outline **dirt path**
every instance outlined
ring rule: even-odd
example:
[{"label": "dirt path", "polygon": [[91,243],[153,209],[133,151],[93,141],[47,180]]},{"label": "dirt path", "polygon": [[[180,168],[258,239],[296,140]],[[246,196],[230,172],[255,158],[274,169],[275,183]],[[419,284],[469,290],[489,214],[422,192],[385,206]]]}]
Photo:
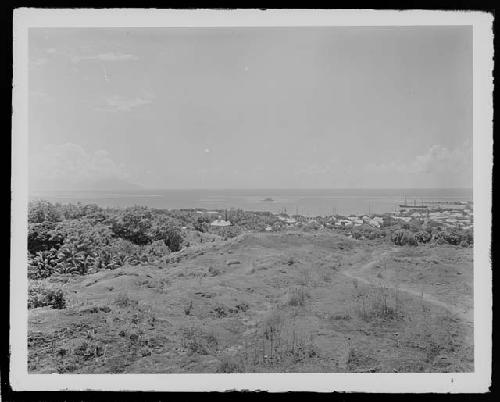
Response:
[{"label": "dirt path", "polygon": [[[412,296],[417,297],[428,303],[441,307],[462,320],[468,323],[473,323],[473,311],[465,311],[457,309],[456,307],[437,299],[432,295],[422,291],[418,291],[407,286],[400,284],[398,286],[398,291],[406,293]],[[389,251],[384,251],[368,262],[357,269],[354,267],[350,267],[341,273],[350,278],[357,280],[369,286],[385,287],[395,289],[395,287],[390,283],[381,279],[374,281],[362,276],[362,274],[380,263],[382,258],[392,253]],[[393,253],[396,250],[392,250]]]}]

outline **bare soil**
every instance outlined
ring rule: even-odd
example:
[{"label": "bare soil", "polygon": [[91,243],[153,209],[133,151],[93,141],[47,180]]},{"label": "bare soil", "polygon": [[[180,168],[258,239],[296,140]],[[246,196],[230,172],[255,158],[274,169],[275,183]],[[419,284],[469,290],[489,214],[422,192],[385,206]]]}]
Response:
[{"label": "bare soil", "polygon": [[353,240],[329,231],[317,232],[247,233],[226,242],[218,241],[199,244],[177,253],[173,263],[151,266],[127,266],[86,276],[55,276],[45,280],[61,286],[67,297],[67,308],[60,310],[45,307],[29,310],[28,367],[31,373],[200,373],[227,372],[473,372],[473,276],[472,249],[449,246],[396,247],[381,240]]}]

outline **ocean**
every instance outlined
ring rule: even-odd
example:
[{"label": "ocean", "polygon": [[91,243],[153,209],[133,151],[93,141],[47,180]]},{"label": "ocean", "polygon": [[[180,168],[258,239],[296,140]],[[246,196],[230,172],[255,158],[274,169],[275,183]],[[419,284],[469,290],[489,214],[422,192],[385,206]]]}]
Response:
[{"label": "ocean", "polygon": [[342,215],[357,214],[382,213],[395,211],[399,205],[405,202],[418,204],[430,201],[472,201],[472,189],[316,189],[296,189],[214,190],[145,190],[126,191],[67,191],[33,192],[30,196],[30,200],[43,199],[51,202],[68,203],[94,203],[104,207],[124,207],[138,205],[166,209],[195,208],[215,209],[238,208],[254,211],[286,212],[290,214],[297,213],[306,216],[312,216],[338,214]]}]

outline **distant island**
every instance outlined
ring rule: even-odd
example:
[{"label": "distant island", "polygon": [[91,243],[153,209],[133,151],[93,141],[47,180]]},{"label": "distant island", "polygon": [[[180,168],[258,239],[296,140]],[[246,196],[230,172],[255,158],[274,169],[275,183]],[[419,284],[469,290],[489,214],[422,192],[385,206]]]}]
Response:
[{"label": "distant island", "polygon": [[266,202],[274,202],[274,200],[272,198],[268,197],[266,198],[265,198],[261,201]]}]

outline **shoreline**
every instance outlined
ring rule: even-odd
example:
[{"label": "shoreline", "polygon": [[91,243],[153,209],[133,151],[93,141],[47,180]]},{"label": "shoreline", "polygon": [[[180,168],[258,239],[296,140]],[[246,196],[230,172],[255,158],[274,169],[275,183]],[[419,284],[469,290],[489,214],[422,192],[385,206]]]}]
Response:
[{"label": "shoreline", "polygon": [[[387,189],[367,190],[363,189],[301,190],[236,190],[175,190],[133,191],[60,191],[49,193],[38,192],[30,194],[29,200],[46,199],[52,202],[70,202],[95,203],[103,207],[124,207],[136,205],[143,205],[153,208],[165,209],[198,208],[213,209],[238,208],[248,211],[269,211],[275,213],[279,213],[285,210],[290,214],[296,214],[306,216],[348,215],[352,214],[363,215],[374,213],[381,214],[397,211],[399,205],[405,203],[405,196],[409,203],[415,202],[419,205],[423,202],[433,202],[437,201],[450,202],[472,201],[472,192],[466,189],[415,189],[411,191],[395,189]],[[262,201],[266,199],[271,199],[274,201]]]}]

